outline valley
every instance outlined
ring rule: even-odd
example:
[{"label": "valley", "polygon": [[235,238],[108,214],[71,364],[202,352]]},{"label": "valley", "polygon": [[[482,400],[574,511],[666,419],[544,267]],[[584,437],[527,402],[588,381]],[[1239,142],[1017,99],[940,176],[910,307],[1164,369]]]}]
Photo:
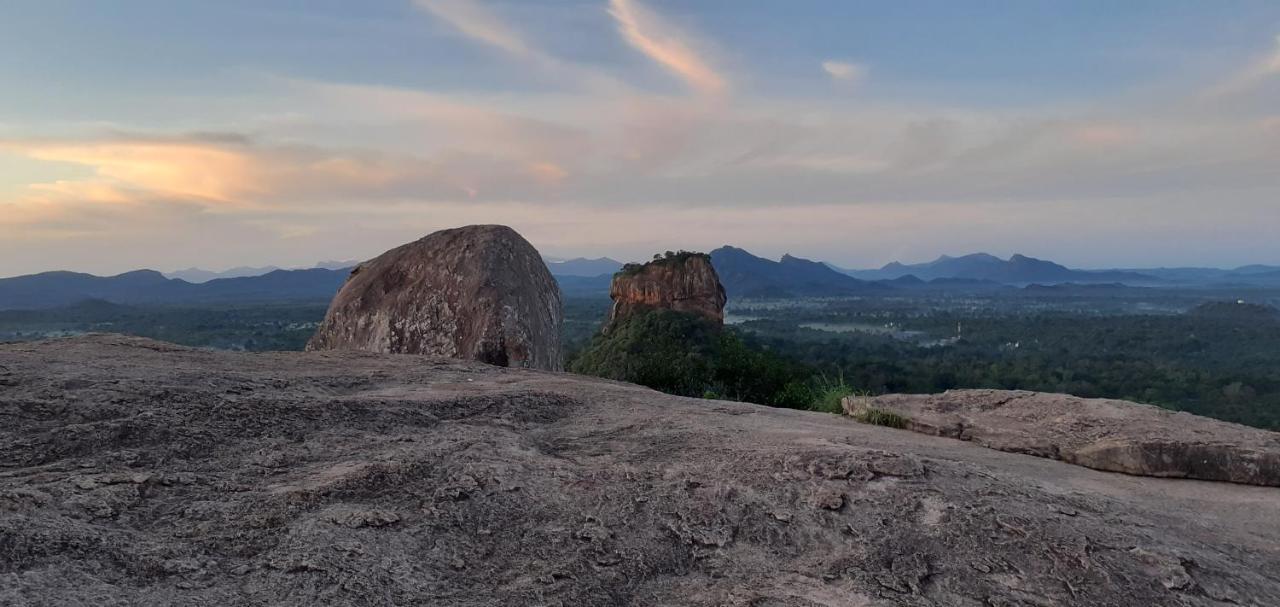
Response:
[{"label": "valley", "polygon": [[[1274,307],[1280,303],[1280,289],[1148,289],[1112,287],[1084,289],[1014,289],[993,293],[929,293],[827,297],[728,300],[725,324],[740,338],[797,364],[785,373],[794,381],[855,393],[936,392],[954,388],[1022,389],[1131,400],[1270,429],[1280,427],[1280,321],[1232,311],[1250,308],[1236,302],[1243,299]],[[62,308],[0,311],[0,341],[20,341],[97,332],[118,332],[204,348],[254,351],[301,350],[324,316],[327,301],[225,305],[131,305],[92,301]],[[566,358],[571,361],[599,330],[611,307],[607,294],[565,294],[562,336]],[[1225,302],[1216,307],[1198,308],[1208,302]]]}]

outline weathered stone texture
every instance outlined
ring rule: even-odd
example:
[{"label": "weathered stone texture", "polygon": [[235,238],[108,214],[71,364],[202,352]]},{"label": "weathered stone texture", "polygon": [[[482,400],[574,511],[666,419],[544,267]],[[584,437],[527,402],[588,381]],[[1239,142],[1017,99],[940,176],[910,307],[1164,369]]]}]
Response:
[{"label": "weathered stone texture", "polygon": [[496,365],[561,371],[563,364],[560,341],[562,305],[558,286],[535,248],[511,228],[492,225],[478,225],[440,231],[392,250],[357,267],[333,301],[321,326],[306,347],[310,350],[358,350],[383,353],[424,354],[477,360]]},{"label": "weathered stone texture", "polygon": [[1280,487],[1280,434],[1184,413],[1126,401],[1080,398],[1062,394],[993,390],[954,390],[934,395],[888,395],[874,398],[850,397],[843,402],[846,413],[857,416],[868,407],[906,416],[908,430],[971,441],[993,449],[1050,458],[1100,470],[1145,476],[1174,477]]},{"label": "weathered stone texture", "polygon": [[0,346],[0,605],[439,605],[860,607],[877,606],[1280,606],[1280,502],[1275,488],[1126,476],[853,422],[841,416],[663,395],[634,385],[450,359],[343,351],[251,354],[202,351],[115,335]]},{"label": "weathered stone texture", "polygon": [[629,265],[614,276],[610,291],[613,304],[605,330],[627,317],[643,310],[666,309],[700,316],[718,324],[723,322],[726,295],[708,255],[683,253],[675,258],[658,260],[641,265]]}]

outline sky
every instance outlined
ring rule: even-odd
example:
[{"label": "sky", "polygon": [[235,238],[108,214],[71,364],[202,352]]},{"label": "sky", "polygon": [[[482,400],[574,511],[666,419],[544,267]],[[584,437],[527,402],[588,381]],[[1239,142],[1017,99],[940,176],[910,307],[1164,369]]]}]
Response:
[{"label": "sky", "polygon": [[856,269],[982,251],[1004,256],[1021,253],[1084,268],[1280,263],[1280,4],[1272,0],[985,1],[723,0],[118,0],[7,0],[0,24],[0,276],[63,269],[109,274],[140,268],[307,266],[320,260],[362,260],[441,228],[476,223],[511,224],[547,256],[641,259],[667,249],[708,250],[728,243],[771,258],[788,253]]}]

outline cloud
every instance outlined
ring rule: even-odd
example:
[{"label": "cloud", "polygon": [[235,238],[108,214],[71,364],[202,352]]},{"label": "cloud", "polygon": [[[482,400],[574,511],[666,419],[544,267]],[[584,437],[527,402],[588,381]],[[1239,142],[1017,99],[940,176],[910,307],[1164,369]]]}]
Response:
[{"label": "cloud", "polygon": [[1247,65],[1224,80],[1213,86],[1205,92],[1204,97],[1211,99],[1234,96],[1249,93],[1269,80],[1280,75],[1280,34],[1274,39],[1274,47],[1269,53],[1255,58]]},{"label": "cloud", "polygon": [[[257,188],[255,173],[259,170],[251,157],[234,149],[239,144],[223,145],[192,138],[187,140],[171,139],[153,139],[82,141],[18,141],[0,142],[0,147],[36,160],[89,167],[97,175],[93,179],[79,182],[63,181],[47,184],[31,184],[31,190],[43,194],[79,195],[89,199],[119,199],[121,188],[136,188],[179,199],[198,199],[213,202],[232,202]],[[104,192],[115,192],[109,196],[99,195]]]},{"label": "cloud", "polygon": [[604,91],[625,91],[628,87],[617,79],[598,70],[563,61],[535,45],[500,17],[475,0],[413,0],[413,4],[451,26],[472,40],[497,49],[517,59],[530,64],[546,73],[592,88]]},{"label": "cloud", "polygon": [[543,59],[542,54],[529,46],[519,34],[511,29],[500,19],[479,4],[471,0],[414,0],[415,6],[427,11],[453,26],[467,36],[517,56]]},{"label": "cloud", "polygon": [[833,60],[828,60],[821,63],[822,68],[833,80],[853,82],[860,81],[865,78],[868,71],[866,67],[860,64],[849,62]]},{"label": "cloud", "polygon": [[[913,104],[818,96],[742,92],[725,104],[731,84],[696,51],[701,46],[633,0],[611,0],[608,12],[594,15],[602,34],[621,38],[698,94],[664,94],[583,86],[595,69],[567,63],[538,48],[534,38],[473,1],[421,0],[419,5],[472,40],[521,63],[563,77],[559,90],[444,90],[264,77],[251,81],[263,91],[231,91],[245,104],[214,96],[198,102],[225,113],[192,112],[203,129],[252,124],[253,137],[237,133],[161,133],[142,124],[102,135],[100,122],[10,127],[0,138],[0,261],[17,267],[3,241],[83,238],[103,249],[127,239],[146,240],[137,224],[198,240],[215,216],[225,241],[254,240],[240,259],[215,251],[226,264],[288,262],[279,256],[354,257],[451,223],[503,221],[531,232],[537,242],[571,253],[678,248],[713,226],[720,237],[763,249],[792,235],[821,229],[831,250],[839,250],[852,226],[877,226],[858,251],[905,245],[898,228],[923,238],[925,253],[933,255],[956,224],[975,225],[1016,214],[1030,240],[1064,233],[1035,225],[1036,217],[1086,224],[1112,205],[1135,222],[1165,201],[1211,201],[1222,210],[1255,217],[1248,229],[1280,229],[1280,216],[1270,212],[1280,191],[1274,160],[1280,156],[1280,118],[1262,95],[1249,98],[1261,108],[1249,114],[1225,103],[1189,103],[1202,89],[1190,85],[1178,94],[1100,96],[1086,105],[964,107],[933,99]],[[1232,90],[1251,91],[1280,69],[1280,52],[1252,63]],[[824,72],[841,84],[865,77],[866,67],[834,59],[823,63]],[[325,251],[360,231],[364,249],[346,254]],[[267,110],[288,110],[288,122],[256,121]],[[271,249],[271,240],[288,236],[290,242]],[[95,261],[87,244],[82,260]]]},{"label": "cloud", "polygon": [[690,86],[703,94],[716,95],[725,92],[728,87],[728,81],[717,72],[682,39],[682,34],[658,15],[644,7],[634,0],[610,0],[609,12],[615,20],[619,31],[629,44],[653,61],[667,69],[682,79]]},{"label": "cloud", "polygon": [[569,172],[555,163],[547,162],[532,162],[527,165],[527,171],[535,180],[544,185],[558,185],[564,182],[565,179],[569,177]]},{"label": "cloud", "polygon": [[408,141],[419,154],[446,149],[505,158],[552,160],[587,156],[593,153],[589,131],[597,121],[608,121],[609,113],[603,110],[613,101],[580,95],[525,95],[514,99],[508,96],[444,95],[421,90],[375,85],[335,83],[291,79],[282,81],[300,103],[309,104],[309,111],[318,118],[341,121],[355,114],[372,117],[394,124],[400,139]]},{"label": "cloud", "polygon": [[326,150],[309,146],[261,146],[244,139],[219,140],[196,136],[155,137],[120,135],[97,139],[19,140],[0,141],[0,148],[35,160],[84,167],[93,172],[91,177],[28,184],[23,200],[27,202],[124,203],[163,200],[207,206],[255,206],[330,199],[357,191],[367,194],[390,188],[399,183],[421,180],[434,174],[429,163],[383,157],[377,154]]},{"label": "cloud", "polygon": [[1104,123],[1079,124],[1069,130],[1069,137],[1076,142],[1088,146],[1101,148],[1129,144],[1135,142],[1139,135],[1138,130],[1132,126]]}]

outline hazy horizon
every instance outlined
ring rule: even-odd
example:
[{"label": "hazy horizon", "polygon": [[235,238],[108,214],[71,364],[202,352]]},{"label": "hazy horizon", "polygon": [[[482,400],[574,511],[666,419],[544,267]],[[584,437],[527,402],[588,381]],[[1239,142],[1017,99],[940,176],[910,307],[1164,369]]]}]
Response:
[{"label": "hazy horizon", "polygon": [[[262,270],[269,269],[298,270],[316,268],[340,262],[334,259],[297,263],[258,263],[229,266],[210,266],[194,265],[178,267],[170,267],[153,264],[122,269],[96,272],[70,267],[7,275],[0,275],[0,279],[52,271],[67,271],[85,273],[101,276],[112,276],[139,270],[149,270],[171,275],[193,270],[214,273],[220,273],[244,269]],[[1222,266],[1161,264],[1140,266],[1125,265],[1077,266],[1054,259],[1020,252],[994,256],[1006,260],[1013,255],[1020,255],[1057,263],[1079,270],[1132,270],[1166,268],[1200,268],[1228,270],[1254,265],[1273,266],[1280,267],[1280,263],[1261,261]],[[960,253],[941,253],[928,258],[895,260],[879,264],[866,266],[846,265],[826,259],[808,256],[802,253],[788,250],[777,254],[762,254],[754,250],[747,250],[751,254],[776,261],[786,254],[814,261],[828,263],[844,270],[874,271],[891,262],[897,262],[907,265],[916,265],[936,261],[942,256],[957,257],[978,254],[992,254],[988,251],[975,251]],[[597,255],[543,255],[549,263],[586,259],[608,258],[621,263],[644,262],[660,251],[656,250],[636,257],[605,254]],[[354,264],[366,259],[371,259],[384,251],[364,257],[347,259]],[[718,246],[693,250],[709,252]],[[729,243],[719,246],[736,246]]]},{"label": "hazy horizon", "polygon": [[548,256],[641,259],[666,249],[710,250],[727,243],[773,259],[785,253],[856,269],[973,253],[1024,254],[1081,269],[1280,264],[1280,4],[1273,2],[1031,2],[984,6],[945,2],[690,3],[673,0],[439,0],[226,2],[178,5],[157,0],[114,3],[17,1],[0,26],[0,277],[66,269],[104,275],[132,270],[312,265],[322,259],[365,259],[439,229],[474,223],[510,224]]}]

